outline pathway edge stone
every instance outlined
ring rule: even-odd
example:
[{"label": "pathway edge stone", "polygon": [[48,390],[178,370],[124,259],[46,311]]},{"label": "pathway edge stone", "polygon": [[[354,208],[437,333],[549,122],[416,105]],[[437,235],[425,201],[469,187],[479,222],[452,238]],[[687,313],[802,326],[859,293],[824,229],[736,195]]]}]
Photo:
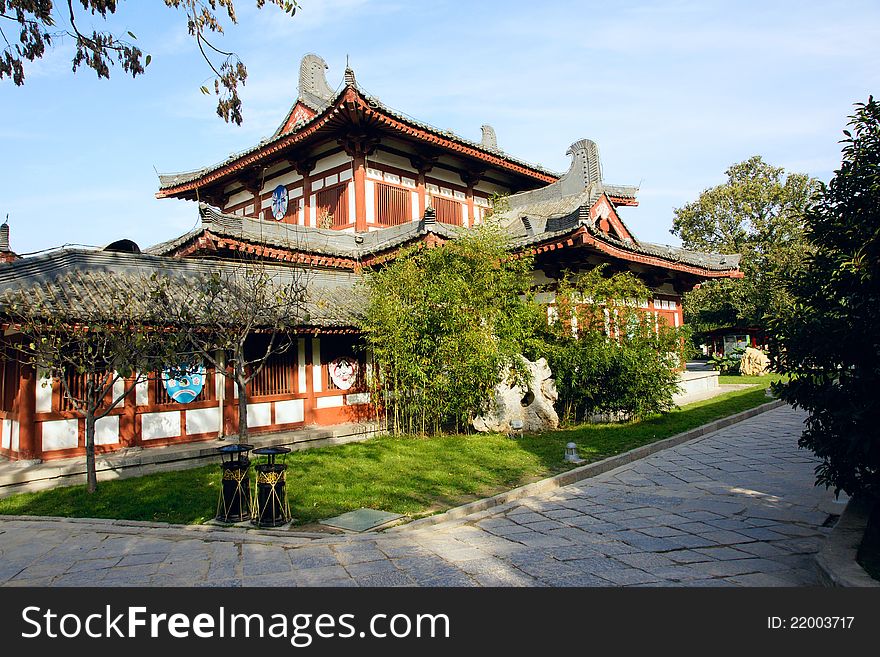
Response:
[{"label": "pathway edge stone", "polygon": [[867,502],[859,499],[850,499],[838,521],[826,539],[823,547],[815,557],[815,561],[821,583],[827,587],[859,587],[880,588],[880,582],[872,578],[857,562],[857,552],[865,532],[871,508]]}]

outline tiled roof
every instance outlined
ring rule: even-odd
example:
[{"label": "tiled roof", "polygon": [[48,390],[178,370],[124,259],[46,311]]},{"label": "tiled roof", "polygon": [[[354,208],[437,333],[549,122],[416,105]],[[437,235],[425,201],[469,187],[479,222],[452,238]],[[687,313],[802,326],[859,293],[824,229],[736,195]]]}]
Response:
[{"label": "tiled roof", "polygon": [[[293,130],[286,132],[277,131],[270,137],[249,148],[231,155],[222,161],[213,165],[189,171],[175,173],[159,174],[160,191],[195,181],[200,178],[256,152],[263,148],[271,146],[288,137],[318,122],[334,109],[348,88],[353,88],[374,108],[400,121],[425,131],[461,144],[495,157],[499,157],[512,163],[549,176],[558,177],[559,174],[543,167],[512,156],[496,148],[489,148],[480,142],[469,140],[454,133],[417,120],[401,112],[392,109],[385,105],[375,97],[368,94],[352,78],[349,84],[344,85],[329,102],[321,107],[319,112],[311,118],[297,123]],[[289,119],[292,108],[287,115]]]},{"label": "tiled roof", "polygon": [[204,230],[209,230],[212,234],[241,240],[255,244],[262,244],[309,253],[327,255],[357,260],[401,245],[418,237],[431,233],[444,238],[454,237],[456,228],[442,223],[420,221],[408,223],[375,231],[356,233],[273,222],[222,213],[204,204],[200,204],[199,211],[202,221],[201,227],[172,240],[155,245],[145,251],[150,254],[163,255],[173,253],[175,249],[200,236]]},{"label": "tiled roof", "polygon": [[[148,289],[150,277],[155,274],[177,281],[182,287],[202,276],[217,272],[232,278],[246,275],[249,267],[241,262],[206,259],[180,259],[150,255],[65,249],[60,251],[20,260],[0,266],[0,311],[9,300],[10,293],[25,292],[41,300],[47,312],[56,313],[73,319],[89,317],[93,309],[121,297],[130,300],[129,289]],[[327,327],[353,327],[364,305],[364,297],[356,284],[359,279],[356,275],[342,271],[318,271],[289,266],[262,264],[270,280],[281,286],[291,283],[302,283],[307,291],[302,310],[304,326]],[[147,320],[156,319],[157,308],[145,297],[138,312]]]}]

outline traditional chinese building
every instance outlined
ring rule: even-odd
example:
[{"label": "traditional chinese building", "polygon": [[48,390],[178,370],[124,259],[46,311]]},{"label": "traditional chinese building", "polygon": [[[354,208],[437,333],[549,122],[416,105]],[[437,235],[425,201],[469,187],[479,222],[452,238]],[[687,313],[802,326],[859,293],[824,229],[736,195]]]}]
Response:
[{"label": "traditional chinese building", "polygon": [[[64,250],[20,260],[9,249],[8,233],[0,235],[0,292],[36,286],[55,301],[60,312],[83,295],[124,283],[125,277],[172,270],[197,272],[229,266],[242,253],[265,260],[271,268],[309,272],[309,323],[299,327],[296,348],[273,358],[249,387],[248,420],[254,433],[292,429],[312,424],[328,425],[362,418],[368,402],[361,377],[350,376],[352,366],[366,369],[365,355],[357,349],[356,315],[363,300],[354,290],[361,271],[393,258],[401,247],[421,242],[437,246],[483,221],[496,199],[506,200],[495,216],[509,233],[513,251],[535,254],[534,280],[551,303],[554,283],[563,271],[578,272],[605,262],[612,271],[633,270],[654,292],[645,309],[675,326],[682,324],[681,295],[703,279],[740,276],[737,256],[700,253],[638,240],[620,216],[620,207],[637,207],[637,187],[605,184],[597,145],[584,139],[570,146],[571,168],[561,175],[512,156],[500,149],[493,128],[483,124],[479,143],[431,126],[391,109],[361,88],[348,68],[338,92],[329,87],[322,58],[306,54],[301,63],[298,96],[272,137],[215,165],[188,172],[161,176],[158,197],[197,200],[200,224],[190,232],[141,251],[125,239],[101,251]],[[170,398],[159,375],[142,384],[102,421],[97,441],[101,450],[212,439],[236,427],[234,391],[229,380],[208,370],[207,383],[195,399],[183,405]],[[10,458],[55,458],[83,453],[83,423],[66,407],[57,382],[37,386],[35,374],[9,354],[2,368],[0,455]]]}]

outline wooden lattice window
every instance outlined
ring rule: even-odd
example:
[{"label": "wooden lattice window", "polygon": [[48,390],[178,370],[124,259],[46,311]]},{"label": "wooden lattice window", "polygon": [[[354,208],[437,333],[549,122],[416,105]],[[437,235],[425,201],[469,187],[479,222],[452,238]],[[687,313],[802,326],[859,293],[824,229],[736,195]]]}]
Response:
[{"label": "wooden lattice window", "polygon": [[319,190],[316,195],[316,219],[318,228],[328,228],[345,227],[351,223],[349,218],[348,183]]},{"label": "wooden lattice window", "polygon": [[270,355],[263,367],[251,382],[251,396],[256,397],[287,394],[292,394],[296,392],[295,383],[297,368],[296,350],[291,347],[283,353]]},{"label": "wooden lattice window", "polygon": [[377,205],[376,214],[377,222],[389,226],[404,224],[412,221],[412,207],[411,194],[408,190],[383,183],[376,183],[376,195]]},{"label": "wooden lattice window", "polygon": [[432,202],[436,212],[436,221],[457,226],[462,226],[462,205],[458,202],[454,200],[438,196],[433,196]]},{"label": "wooden lattice window", "polygon": [[[78,400],[81,403],[86,401],[87,392],[88,374],[81,374],[73,372],[65,374],[66,389],[69,394],[65,394],[65,386],[58,380],[59,392],[59,411],[77,411],[74,399]],[[107,379],[105,373],[98,373],[94,375],[95,377],[95,386],[101,386],[106,385]],[[109,391],[105,397],[101,406],[104,407],[113,402],[112,391]],[[37,385],[41,385],[38,381]]]}]

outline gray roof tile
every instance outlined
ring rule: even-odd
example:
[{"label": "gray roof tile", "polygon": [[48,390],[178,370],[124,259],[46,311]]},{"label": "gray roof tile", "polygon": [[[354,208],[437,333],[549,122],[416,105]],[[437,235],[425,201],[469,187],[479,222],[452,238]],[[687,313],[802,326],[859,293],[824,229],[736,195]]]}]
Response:
[{"label": "gray roof tile", "polygon": [[[237,276],[246,274],[247,266],[235,261],[207,259],[181,259],[150,255],[64,249],[59,251],[17,261],[0,266],[0,306],[8,302],[10,293],[25,292],[40,297],[48,312],[56,312],[72,318],[87,318],[97,304],[110,303],[113,298],[132,288],[144,288],[151,275],[156,274],[178,281],[183,287],[200,276],[216,272]],[[365,299],[358,285],[359,277],[352,273],[341,271],[319,271],[289,266],[264,264],[269,277],[280,285],[292,282],[304,283],[307,291],[303,306],[303,325],[328,328],[355,326],[357,317],[364,307]],[[157,309],[145,299],[141,310],[145,319],[154,319]]]}]

